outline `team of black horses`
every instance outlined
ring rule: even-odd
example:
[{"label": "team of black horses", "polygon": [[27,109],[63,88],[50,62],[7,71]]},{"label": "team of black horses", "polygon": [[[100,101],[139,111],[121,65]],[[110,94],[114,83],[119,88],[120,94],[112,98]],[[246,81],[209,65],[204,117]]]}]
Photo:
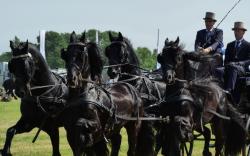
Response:
[{"label": "team of black horses", "polygon": [[[72,150],[74,156],[118,156],[122,138],[120,131],[125,127],[128,138],[128,156],[156,156],[160,150],[163,156],[191,156],[192,152],[187,149],[186,142],[191,144],[195,138],[194,131],[201,133],[205,140],[202,156],[212,156],[209,147],[212,131],[215,136],[215,156],[231,156],[238,155],[245,146],[248,134],[248,126],[245,113],[232,104],[232,100],[220,86],[220,82],[214,78],[208,77],[209,69],[200,71],[194,70],[194,64],[189,61],[203,61],[209,59],[194,52],[186,52],[179,44],[179,37],[174,42],[166,39],[164,48],[157,58],[161,66],[161,80],[151,78],[157,72],[143,73],[136,55],[130,42],[119,32],[117,37],[109,33],[110,43],[104,51],[109,63],[107,73],[111,79],[118,78],[117,82],[107,83],[102,81],[103,62],[101,56],[102,52],[96,43],[87,41],[85,33],[79,38],[72,32],[68,46],[62,49],[61,57],[65,62],[68,77],[64,78],[52,72],[44,59],[36,47],[27,41],[16,45],[10,40],[10,45],[12,52],[12,57],[8,64],[9,70],[14,75],[15,91],[16,95],[21,99],[21,117],[16,124],[7,130],[4,147],[0,151],[1,156],[11,156],[10,148],[14,135],[31,131],[35,126],[39,128],[35,140],[41,130],[45,131],[50,137],[53,149],[52,156],[60,156],[59,143],[59,127],[65,127],[68,142]],[[111,141],[111,153],[106,144]],[[211,123],[211,130],[206,127],[207,123]]]}]

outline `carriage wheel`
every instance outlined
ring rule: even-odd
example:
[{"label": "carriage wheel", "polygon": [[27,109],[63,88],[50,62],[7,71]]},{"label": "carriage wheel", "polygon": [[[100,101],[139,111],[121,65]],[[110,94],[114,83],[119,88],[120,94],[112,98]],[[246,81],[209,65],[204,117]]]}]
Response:
[{"label": "carriage wheel", "polygon": [[193,147],[193,140],[191,141],[182,143],[181,146],[181,156],[191,156],[192,155]]}]

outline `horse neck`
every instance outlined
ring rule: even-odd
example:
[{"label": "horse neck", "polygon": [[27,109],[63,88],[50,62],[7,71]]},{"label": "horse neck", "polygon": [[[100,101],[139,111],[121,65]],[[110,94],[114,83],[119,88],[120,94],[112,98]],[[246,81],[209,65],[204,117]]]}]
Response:
[{"label": "horse neck", "polygon": [[40,89],[36,89],[33,91],[32,92],[33,95],[39,95],[45,92],[49,89],[53,87],[49,85],[53,85],[57,84],[57,80],[50,70],[47,64],[41,55],[39,55],[39,54],[34,57],[37,59],[35,65],[34,65],[36,69],[33,77],[31,81],[31,87],[36,87],[41,86],[41,87],[45,86],[49,86]]},{"label": "horse neck", "polygon": [[175,72],[176,74],[176,78],[181,79],[185,79],[185,68],[184,63],[182,63],[176,68]]},{"label": "horse neck", "polygon": [[173,84],[169,85],[166,85],[166,92],[165,90],[166,95],[171,96],[173,94],[174,94],[187,86],[186,81],[184,80],[176,80]]},{"label": "horse neck", "polygon": [[33,81],[35,85],[48,85],[55,84],[55,80],[53,75],[48,66],[45,62],[44,60],[39,60],[42,58],[40,58],[36,64],[35,67],[36,65],[36,70],[34,76]]},{"label": "horse neck", "polygon": [[129,60],[128,61],[128,65],[122,66],[121,68],[121,72],[123,73],[132,74],[130,75],[123,75],[117,80],[124,80],[129,79],[134,77],[134,75],[140,76],[141,74],[141,72],[139,68],[136,68],[140,66],[138,59],[135,53],[131,50],[128,51],[128,56]]},{"label": "horse neck", "polygon": [[89,82],[87,81],[91,81],[91,79],[89,75],[85,80],[81,81],[81,86],[76,88],[71,88],[70,86],[69,91],[69,96],[70,98],[77,97],[81,95],[83,95],[91,88],[92,84]]}]

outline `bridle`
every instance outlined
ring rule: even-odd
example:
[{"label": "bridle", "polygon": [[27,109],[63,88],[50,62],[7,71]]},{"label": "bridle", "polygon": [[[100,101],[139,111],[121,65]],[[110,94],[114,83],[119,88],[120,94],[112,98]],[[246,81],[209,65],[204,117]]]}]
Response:
[{"label": "bridle", "polygon": [[[80,66],[74,61],[72,63],[72,60],[68,66],[71,68],[73,67],[77,70],[74,71],[77,72],[78,82],[77,82],[80,88],[82,86],[82,82],[83,82],[88,79],[84,78],[83,73],[84,72],[88,71],[89,70],[88,61],[85,60],[85,62],[84,60]],[[71,47],[77,46],[81,46],[82,47],[83,45],[83,50],[80,50],[82,58],[81,59],[81,60],[85,59],[82,57],[87,56],[85,55],[89,53],[88,52],[87,45],[83,43],[79,42],[80,43],[73,43],[69,44],[68,48]],[[69,86],[72,88],[77,88],[77,86]]]},{"label": "bridle", "polygon": [[[26,60],[23,61],[25,62],[28,58],[29,60],[30,59],[34,62],[33,58],[31,54],[32,53],[25,53],[27,54],[17,55],[12,55],[11,59],[9,63],[12,64],[10,63],[14,61],[13,60],[23,59],[27,59]],[[29,91],[30,95],[32,95],[32,92],[31,94],[32,87],[30,86],[30,82],[31,78],[28,82],[27,80],[26,86],[28,91]],[[35,73],[35,71],[36,70],[32,69],[30,77],[33,77]],[[13,75],[13,78],[14,82],[16,81],[16,77],[14,73]]]},{"label": "bridle", "polygon": [[[124,64],[128,63],[128,55],[127,51],[128,51],[126,43],[123,41],[113,41],[109,47],[112,45],[117,44],[121,45],[122,49],[123,47],[122,53],[123,51],[122,56],[121,60],[120,63],[120,64]],[[117,64],[112,64],[115,65]]]}]

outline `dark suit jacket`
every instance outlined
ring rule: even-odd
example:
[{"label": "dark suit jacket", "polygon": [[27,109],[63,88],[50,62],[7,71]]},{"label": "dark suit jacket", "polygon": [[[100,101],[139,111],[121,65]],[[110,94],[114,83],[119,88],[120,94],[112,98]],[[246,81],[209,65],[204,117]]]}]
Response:
[{"label": "dark suit jacket", "polygon": [[237,53],[237,55],[236,56],[235,41],[233,41],[229,43],[228,44],[226,48],[225,55],[225,65],[229,63],[230,62],[240,62],[243,66],[248,67],[249,64],[250,66],[250,43],[243,39]]},{"label": "dark suit jacket", "polygon": [[198,47],[204,47],[202,48],[212,47],[213,51],[212,50],[212,54],[216,52],[220,52],[220,50],[223,46],[223,31],[221,29],[215,28],[214,28],[211,33],[210,38],[209,40],[207,37],[207,33],[206,29],[199,30],[196,35],[195,44],[195,51],[198,51]]}]

